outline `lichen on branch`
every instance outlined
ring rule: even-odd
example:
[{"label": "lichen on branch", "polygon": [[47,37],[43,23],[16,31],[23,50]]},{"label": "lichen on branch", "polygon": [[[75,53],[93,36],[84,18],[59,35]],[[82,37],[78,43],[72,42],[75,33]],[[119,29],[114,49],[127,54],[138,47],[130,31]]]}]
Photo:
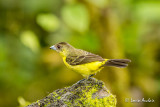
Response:
[{"label": "lichen on branch", "polygon": [[60,89],[54,91],[44,98],[32,104],[27,106],[28,107],[84,107],[82,106],[89,107],[115,107],[116,105],[116,97],[110,93],[108,89],[105,87],[103,82],[94,78],[90,78],[87,80],[81,80],[78,82],[69,87],[67,87]]}]

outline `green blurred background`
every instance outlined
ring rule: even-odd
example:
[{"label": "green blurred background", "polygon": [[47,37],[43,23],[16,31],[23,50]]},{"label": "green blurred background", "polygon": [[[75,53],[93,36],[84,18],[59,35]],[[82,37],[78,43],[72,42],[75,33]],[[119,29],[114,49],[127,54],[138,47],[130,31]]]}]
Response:
[{"label": "green blurred background", "polygon": [[[69,43],[77,48],[79,48],[98,54],[106,58],[127,58],[132,60],[132,61],[127,68],[121,68],[107,67],[97,74],[95,77],[100,80],[104,81],[107,87],[117,98],[117,107],[156,107],[160,106],[160,1],[156,0],[80,0],[1,0],[0,3],[0,107],[17,107],[26,103],[24,100],[31,102],[41,99],[50,93],[54,90],[72,85],[84,77],[66,68],[59,54],[49,49],[50,46],[56,43],[64,41]],[[156,102],[152,103],[135,103],[125,102],[125,98],[134,99],[140,99],[144,98],[145,100],[152,99]]]}]

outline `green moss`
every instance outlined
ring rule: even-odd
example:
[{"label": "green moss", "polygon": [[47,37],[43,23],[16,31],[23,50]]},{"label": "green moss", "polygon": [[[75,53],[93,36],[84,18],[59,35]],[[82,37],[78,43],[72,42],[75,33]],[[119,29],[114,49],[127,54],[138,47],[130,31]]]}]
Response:
[{"label": "green moss", "polygon": [[60,95],[59,97],[58,95],[57,99],[61,99]]},{"label": "green moss", "polygon": [[[88,92],[87,88],[86,90],[82,90],[82,94],[83,93],[78,100],[77,98],[75,102],[75,103],[79,105],[83,105],[97,107],[107,107],[105,106],[112,107],[110,106],[115,107],[116,105],[116,100],[115,96],[114,96],[111,94],[110,94],[111,95],[103,98],[96,98],[98,97],[94,98],[92,96],[96,91],[97,93],[97,88],[93,87],[95,88],[91,88]],[[89,86],[88,88],[90,88]],[[107,92],[109,93],[109,91]],[[80,102],[82,103],[79,103]]]},{"label": "green moss", "polygon": [[68,106],[71,107],[72,105],[72,103],[70,102],[65,101],[64,103]]},{"label": "green moss", "polygon": [[54,97],[58,96],[59,95],[55,92],[54,92],[49,95],[52,95]]},{"label": "green moss", "polygon": [[82,94],[78,94],[80,95],[80,98],[78,99],[76,99],[75,103],[78,105],[83,105],[97,107],[107,107],[105,106],[112,107],[110,106],[115,107],[116,105],[116,100],[115,96],[114,96],[111,94],[110,93],[108,90],[106,92],[110,94],[110,95],[103,98],[97,98],[99,97],[93,98],[93,94],[97,92],[99,88],[100,88],[104,87],[104,83],[103,85],[102,83],[100,87],[97,83],[96,85],[90,84],[89,86],[85,86],[85,90],[82,90]]},{"label": "green moss", "polygon": [[43,106],[46,107],[50,105],[51,103],[50,102],[46,104]]}]

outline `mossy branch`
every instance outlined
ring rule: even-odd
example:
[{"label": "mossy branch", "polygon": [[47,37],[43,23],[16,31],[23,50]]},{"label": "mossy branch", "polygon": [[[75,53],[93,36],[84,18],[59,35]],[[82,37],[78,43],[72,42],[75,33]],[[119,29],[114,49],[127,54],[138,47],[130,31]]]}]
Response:
[{"label": "mossy branch", "polygon": [[115,107],[116,105],[116,97],[110,93],[108,89],[105,87],[103,82],[94,78],[90,78],[87,80],[82,80],[77,83],[76,83],[69,87],[64,87],[66,88],[59,89],[51,93],[43,99],[37,101],[37,102],[31,104],[26,107],[84,107],[82,106],[89,107]]}]

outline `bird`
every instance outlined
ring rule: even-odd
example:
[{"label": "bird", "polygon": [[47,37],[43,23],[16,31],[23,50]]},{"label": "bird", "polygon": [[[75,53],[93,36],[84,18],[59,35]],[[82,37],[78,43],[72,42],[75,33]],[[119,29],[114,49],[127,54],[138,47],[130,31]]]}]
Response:
[{"label": "bird", "polygon": [[66,42],[60,42],[50,47],[50,49],[54,50],[59,53],[62,58],[65,65],[70,69],[80,74],[85,78],[87,79],[94,75],[98,72],[102,70],[105,66],[112,66],[122,68],[126,67],[131,60],[129,59],[110,59],[102,58],[101,56],[94,54],[90,52],[85,51],[81,49],[74,48],[73,46]]}]

